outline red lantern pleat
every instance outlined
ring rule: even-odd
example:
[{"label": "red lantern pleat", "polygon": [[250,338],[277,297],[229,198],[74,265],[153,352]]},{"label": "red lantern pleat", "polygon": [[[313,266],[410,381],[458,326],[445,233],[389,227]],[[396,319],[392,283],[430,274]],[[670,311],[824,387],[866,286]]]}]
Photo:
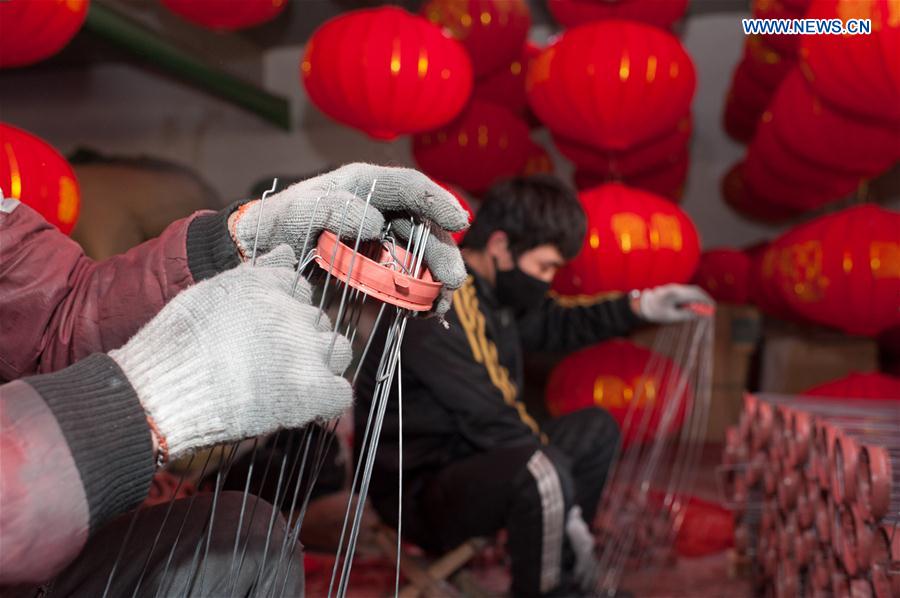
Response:
[{"label": "red lantern pleat", "polygon": [[446,124],[458,115],[470,97],[472,86],[472,71],[468,57],[463,47],[425,19],[395,7],[350,11],[327,22],[317,29],[308,43],[301,65],[301,76],[310,99],[319,109],[339,122],[361,130],[377,139],[392,139],[400,135],[426,131]]},{"label": "red lantern pleat", "polygon": [[846,377],[828,382],[809,389],[802,394],[811,396],[840,398],[845,399],[877,399],[900,400],[900,377],[892,376],[880,373],[863,373],[853,372]]},{"label": "red lantern pleat", "polygon": [[840,329],[851,334],[874,336],[900,323],[898,300],[900,296],[900,214],[871,205],[862,205],[824,216],[793,229],[775,241],[769,251],[774,253],[772,275],[784,302],[796,314],[810,321]]},{"label": "red lantern pleat", "polygon": [[523,173],[534,145],[529,136],[529,128],[524,122],[509,111],[492,103],[472,101],[462,114],[453,122],[442,128],[417,135],[413,139],[413,156],[420,169],[433,178],[457,185],[472,193],[478,194],[486,190],[496,181]]},{"label": "red lantern pleat", "polygon": [[[552,372],[548,381],[545,398],[550,415],[559,416],[593,406],[605,408],[622,426],[627,415],[630,403],[640,397],[631,422],[641,422],[645,409],[652,409],[643,436],[634,425],[624,434],[623,441],[625,446],[637,441],[648,441],[657,435],[665,401],[674,399],[671,395],[675,381],[681,378],[681,373],[668,358],[657,356],[663,362],[658,371],[645,372],[646,366],[654,355],[651,351],[622,339],[599,344],[576,352],[563,359]],[[681,428],[685,412],[683,407],[675,417],[669,434]],[[688,402],[682,399],[682,407]]]},{"label": "red lantern pleat", "polygon": [[428,0],[423,6],[421,12],[432,22],[446,29],[464,45],[470,56],[476,78],[507,66],[520,57],[531,23],[530,13],[526,0]]},{"label": "red lantern pleat", "polygon": [[700,256],[697,270],[692,281],[703,288],[718,301],[740,304],[746,304],[749,299],[750,258],[741,250],[729,248],[706,250]]},{"label": "red lantern pleat", "polygon": [[808,18],[840,19],[845,22],[851,18],[871,20],[872,30],[870,34],[856,35],[803,35],[801,53],[805,75],[817,94],[825,101],[837,108],[862,118],[891,123],[900,123],[900,9],[895,0],[814,0],[807,14]]},{"label": "red lantern pleat", "polygon": [[547,6],[555,20],[565,27],[573,27],[596,21],[607,19],[623,19],[641,22],[663,28],[670,28],[685,15],[689,0],[547,0]]},{"label": "red lantern pleat", "polygon": [[62,49],[79,31],[85,19],[89,6],[89,0],[8,0],[0,3],[0,68],[18,67],[32,64],[50,57]]},{"label": "red lantern pleat", "polygon": [[0,187],[4,196],[19,200],[39,213],[49,222],[68,235],[74,227],[80,210],[80,192],[73,170],[63,156],[47,143],[35,136],[20,129],[0,123]]},{"label": "red lantern pleat", "polygon": [[686,214],[671,202],[651,193],[617,184],[608,184],[579,193],[579,197],[588,218],[588,231],[581,250],[576,258],[560,269],[553,283],[553,290],[564,296],[595,296],[603,293],[647,288],[674,282],[683,283],[689,281],[697,266],[699,255],[699,240],[695,227]]},{"label": "red lantern pleat", "polygon": [[543,51],[532,63],[526,80],[530,105],[537,116],[554,133],[585,144],[606,149],[623,150],[639,145],[674,129],[689,109],[696,85],[696,76],[692,61],[676,37],[658,28],[638,23],[616,20],[600,21],[565,31],[557,41]]}]

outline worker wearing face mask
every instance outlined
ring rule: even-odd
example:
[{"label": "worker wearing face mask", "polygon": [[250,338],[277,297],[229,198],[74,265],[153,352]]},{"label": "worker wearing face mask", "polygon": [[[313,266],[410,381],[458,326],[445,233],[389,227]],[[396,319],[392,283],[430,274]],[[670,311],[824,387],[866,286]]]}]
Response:
[{"label": "worker wearing face mask", "polygon": [[[403,533],[422,546],[437,552],[448,551],[470,538],[507,530],[514,596],[570,596],[591,592],[592,546],[586,522],[592,521],[620,435],[615,420],[601,408],[591,408],[539,425],[520,400],[523,374],[523,351],[570,351],[630,332],[642,322],[680,322],[695,317],[685,304],[713,302],[699,288],[671,284],[576,307],[564,307],[547,295],[555,272],[579,251],[586,233],[586,217],[574,193],[550,177],[507,180],[489,190],[461,246],[469,277],[456,294],[444,328],[434,320],[409,320],[401,351],[403,398]],[[395,389],[386,415],[370,495],[382,518],[396,525],[399,427]],[[368,416],[378,363],[372,358],[363,365],[355,411],[359,444]]]}]

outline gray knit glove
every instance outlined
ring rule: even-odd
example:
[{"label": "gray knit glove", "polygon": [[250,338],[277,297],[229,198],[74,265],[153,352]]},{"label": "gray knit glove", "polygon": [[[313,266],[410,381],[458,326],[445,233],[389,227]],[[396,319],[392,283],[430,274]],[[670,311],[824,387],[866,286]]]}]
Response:
[{"label": "gray knit glove", "polygon": [[704,291],[698,287],[690,285],[674,284],[668,284],[639,292],[639,316],[650,322],[657,323],[676,323],[691,320],[698,317],[698,313],[689,308],[693,304],[698,304],[710,307],[715,307],[715,301]]},{"label": "gray knit glove", "polygon": [[[318,309],[311,305],[311,288],[302,278],[292,298],[294,252],[287,246],[281,246],[258,260],[255,267],[247,263],[201,282],[177,295],[123,347],[109,353],[127,376],[145,409],[167,443],[171,459],[197,448],[262,435],[279,429],[300,427],[313,420],[335,418],[353,402],[350,383],[340,376],[352,360],[349,342],[342,336],[335,337],[325,314],[316,324]],[[334,338],[333,353],[327,355]]]},{"label": "gray knit glove", "polygon": [[[445,231],[460,231],[467,226],[468,216],[453,195],[420,172],[407,168],[377,166],[363,163],[353,163],[294,185],[266,200],[259,226],[258,255],[281,243],[290,243],[299,256],[312,220],[312,237],[308,247],[312,247],[319,232],[324,229],[337,233],[339,229],[343,238],[356,238],[364,211],[367,217],[362,228],[362,240],[378,238],[385,218],[393,221],[392,229],[403,239],[409,233],[408,218],[411,214],[430,221],[434,224],[431,238],[426,244],[425,261],[434,278],[444,284],[445,292],[435,306],[435,312],[442,316],[450,307],[450,293],[466,280],[465,266],[457,248]],[[256,202],[241,213],[233,231],[239,248],[246,257],[251,254],[256,233],[260,202]],[[369,208],[365,211],[365,200],[375,181],[375,186]],[[313,214],[317,198],[320,206]]]}]

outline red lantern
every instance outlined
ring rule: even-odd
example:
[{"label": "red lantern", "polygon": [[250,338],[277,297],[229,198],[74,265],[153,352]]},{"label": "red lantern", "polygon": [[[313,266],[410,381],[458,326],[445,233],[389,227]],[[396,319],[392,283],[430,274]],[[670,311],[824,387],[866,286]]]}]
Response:
[{"label": "red lantern", "polygon": [[311,100],[321,110],[339,122],[360,129],[376,139],[392,139],[399,135],[419,132],[445,125],[460,113],[471,93],[472,73],[468,57],[463,47],[426,20],[395,7],[350,11],[330,20],[317,29],[308,43],[301,65],[302,79]]},{"label": "red lantern", "polygon": [[476,81],[472,94],[473,99],[487,101],[503,106],[522,118],[528,116],[529,111],[525,86],[525,78],[530,63],[541,51],[537,45],[529,42],[524,47],[524,52],[508,65],[486,75]]},{"label": "red lantern", "polygon": [[813,0],[806,18],[841,19],[845,24],[848,19],[871,19],[871,33],[859,35],[804,35],[800,54],[804,67],[804,74],[818,95],[841,110],[866,118],[900,124],[900,9],[894,0]]},{"label": "red lantern", "polygon": [[718,301],[740,304],[748,303],[749,296],[750,259],[743,251],[729,248],[706,250],[701,254],[693,282],[703,288]]},{"label": "red lantern", "polygon": [[879,373],[863,373],[853,372],[846,377],[816,386],[802,393],[811,396],[840,398],[847,399],[877,399],[900,400],[900,377],[891,376]]},{"label": "red lantern", "polygon": [[521,174],[525,168],[534,143],[530,139],[528,126],[506,109],[491,103],[472,101],[463,113],[449,125],[436,130],[413,136],[413,155],[419,168],[433,178],[455,184],[472,193],[478,194],[486,190],[497,180]]},{"label": "red lantern", "polygon": [[662,28],[671,28],[673,24],[684,16],[689,0],[547,0],[547,6],[555,20],[565,27],[574,27],[595,21],[607,19],[622,19],[642,22]]},{"label": "red lantern", "polygon": [[749,142],[754,134],[760,117],[767,107],[772,95],[773,90],[754,79],[750,73],[752,69],[746,65],[746,57],[735,70],[731,85],[726,100],[724,115],[724,126],[727,133],[736,140],[743,143]]},{"label": "red lantern", "polygon": [[791,115],[767,111],[762,117],[753,140],[748,149],[743,171],[748,185],[761,197],[772,203],[800,212],[814,209],[852,193],[860,185],[861,175],[844,170],[827,169],[806,160],[787,150],[775,134],[774,123],[779,120],[789,121],[785,126],[790,126]]},{"label": "red lantern", "polygon": [[[620,425],[624,425],[631,402],[638,401],[628,426],[623,431],[623,444],[626,446],[637,440],[648,441],[657,435],[663,410],[667,401],[676,399],[672,395],[677,387],[682,374],[669,359],[625,340],[615,340],[592,346],[569,355],[558,364],[549,377],[545,398],[549,413],[555,417],[593,406],[601,407],[608,411]],[[680,428],[685,412],[683,408],[676,415],[669,433],[674,433]],[[660,360],[660,367],[647,372],[647,365],[654,357]],[[653,410],[647,417],[648,425],[641,431],[640,424],[647,408]],[[681,396],[682,406],[686,406],[687,398]]]},{"label": "red lantern", "polygon": [[656,195],[619,184],[607,184],[578,194],[588,219],[588,231],[580,253],[557,273],[553,285],[554,290],[561,295],[572,296],[584,295],[593,296],[603,293],[647,288],[674,282],[683,283],[688,281],[696,268],[699,256],[699,239],[693,223],[676,205]]},{"label": "red lantern", "polygon": [[554,142],[561,153],[570,160],[579,168],[600,175],[627,176],[649,171],[662,165],[670,164],[678,160],[685,151],[690,140],[692,125],[690,115],[685,115],[675,128],[660,137],[623,151],[602,150],[559,136],[553,136]]},{"label": "red lantern", "polygon": [[[741,162],[734,165],[722,179],[722,195],[726,204],[735,211],[746,218],[767,223],[778,223],[798,215],[798,211],[787,206],[778,204],[776,200],[772,200],[758,194],[756,190],[745,180],[743,168],[745,163]],[[774,186],[782,183],[776,179],[771,181]]]},{"label": "red lantern", "polygon": [[773,100],[770,110],[775,117],[772,124],[776,137],[781,141],[788,152],[828,167],[817,171],[821,173],[836,169],[868,176],[879,174],[891,166],[900,156],[900,126],[877,125],[849,117],[828,107],[812,93],[799,70],[795,69],[784,81]]},{"label": "red lantern", "polygon": [[48,58],[62,49],[79,31],[85,19],[89,5],[89,0],[8,0],[0,3],[0,68],[26,66]]},{"label": "red lantern", "polygon": [[221,31],[233,31],[260,25],[277,17],[288,4],[288,0],[241,0],[237,3],[233,0],[161,0],[169,10],[190,22],[211,29]]},{"label": "red lantern", "polygon": [[74,172],[63,156],[52,147],[37,137],[20,129],[0,123],[0,187],[4,196],[18,199],[39,213],[49,222],[68,235],[74,227],[80,210],[80,193]]},{"label": "red lantern", "polygon": [[689,159],[687,147],[678,155],[674,156],[666,163],[658,165],[645,171],[629,175],[605,174],[600,174],[584,170],[576,170],[574,176],[576,188],[580,190],[590,189],[609,182],[619,182],[635,188],[647,191],[675,202],[679,202],[683,194],[689,167]]},{"label": "red lantern", "polygon": [[476,77],[481,77],[508,65],[520,56],[531,24],[530,12],[526,0],[429,0],[422,8],[422,13],[432,22],[450,31],[468,50]]},{"label": "red lantern", "polygon": [[534,60],[526,78],[529,102],[535,113],[554,133],[592,146],[615,150],[625,150],[671,131],[689,110],[696,84],[694,65],[676,37],[655,27],[632,22],[610,20],[593,23],[565,31],[560,38]]},{"label": "red lantern", "polygon": [[852,334],[872,336],[900,323],[898,300],[900,296],[900,214],[871,205],[863,205],[824,216],[789,231],[773,243],[772,249],[776,254],[777,281],[782,298],[792,311],[811,321],[838,328]]}]

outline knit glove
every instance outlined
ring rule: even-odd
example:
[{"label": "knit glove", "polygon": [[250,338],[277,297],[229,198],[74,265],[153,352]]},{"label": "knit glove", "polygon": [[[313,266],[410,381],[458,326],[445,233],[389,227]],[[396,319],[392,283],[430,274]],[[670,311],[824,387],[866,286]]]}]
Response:
[{"label": "knit glove", "polygon": [[327,317],[311,304],[311,287],[301,278],[292,297],[295,258],[290,246],[281,246],[257,261],[256,267],[246,263],[200,283],[180,293],[124,346],[109,353],[130,381],[151,421],[155,424],[171,458],[176,458],[194,449],[269,433],[281,428],[298,428],[313,420],[335,418],[353,402],[350,383],[340,376],[351,361],[350,343],[342,336],[335,336]]},{"label": "knit glove", "polygon": [[667,284],[639,292],[639,311],[638,315],[649,322],[666,324],[682,322],[694,319],[699,316],[698,312],[691,308],[695,303],[712,308],[716,303],[708,294],[698,287],[689,285],[673,284]]},{"label": "knit glove", "polygon": [[575,580],[583,591],[595,590],[599,577],[599,564],[595,556],[595,539],[583,518],[581,508],[573,505],[568,512],[565,527],[567,537],[575,555],[576,562],[574,572]]},{"label": "knit glove", "polygon": [[[444,285],[445,291],[435,305],[435,312],[441,316],[450,308],[450,294],[466,280],[466,271],[461,255],[447,232],[463,230],[467,226],[468,216],[451,193],[414,169],[378,166],[364,163],[353,163],[294,185],[268,198],[264,205],[254,201],[234,216],[233,235],[242,254],[248,257],[252,252],[259,219],[258,255],[282,243],[290,243],[299,256],[309,230],[312,234],[307,248],[314,247],[316,237],[324,229],[355,239],[362,223],[361,239],[370,240],[379,237],[385,219],[392,221],[392,231],[403,240],[408,239],[410,214],[429,221],[435,225],[425,248],[424,259],[433,277]],[[365,201],[374,183],[375,187],[367,211]],[[317,199],[320,206],[314,211]]]}]

